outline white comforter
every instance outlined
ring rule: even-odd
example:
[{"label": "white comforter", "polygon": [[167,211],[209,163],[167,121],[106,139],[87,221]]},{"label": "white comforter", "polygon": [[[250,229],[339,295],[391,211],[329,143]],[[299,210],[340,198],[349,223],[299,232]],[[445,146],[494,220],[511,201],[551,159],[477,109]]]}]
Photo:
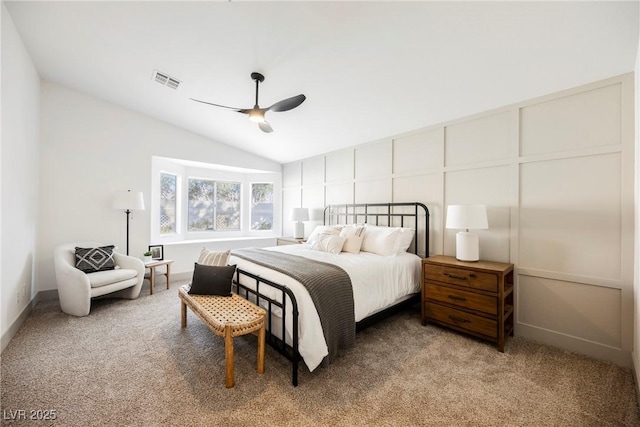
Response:
[{"label": "white comforter", "polygon": [[[355,254],[343,252],[337,255],[313,250],[306,244],[271,247],[266,249],[300,256],[337,265],[345,270],[351,279],[354,297],[355,320],[359,321],[366,317],[391,305],[407,295],[420,291],[420,274],[421,262],[418,256],[408,253],[395,256],[383,256],[366,252]],[[314,305],[305,287],[291,277],[273,270],[263,267],[231,254],[229,264],[235,264],[241,269],[290,288],[296,297],[299,310],[299,351],[310,371],[314,370],[328,353],[327,347],[318,315]],[[291,306],[290,303],[287,311],[286,340],[291,345],[291,327],[292,323]],[[243,280],[243,284],[251,285],[251,281]]]}]

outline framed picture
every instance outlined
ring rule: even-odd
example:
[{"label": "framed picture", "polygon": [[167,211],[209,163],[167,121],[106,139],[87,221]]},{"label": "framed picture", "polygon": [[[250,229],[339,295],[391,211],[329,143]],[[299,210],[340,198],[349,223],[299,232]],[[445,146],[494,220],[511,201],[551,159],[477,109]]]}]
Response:
[{"label": "framed picture", "polygon": [[163,245],[150,245],[148,250],[152,252],[152,260],[163,260]]}]

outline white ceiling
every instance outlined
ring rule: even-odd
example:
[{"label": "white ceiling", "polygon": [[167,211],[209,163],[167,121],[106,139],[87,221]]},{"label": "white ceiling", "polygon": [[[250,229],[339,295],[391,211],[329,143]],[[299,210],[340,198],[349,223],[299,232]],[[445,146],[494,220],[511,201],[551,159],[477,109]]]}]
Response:
[{"label": "white ceiling", "polygon": [[[231,2],[213,1],[185,2],[56,2],[4,1],[42,78],[85,92],[209,138],[283,163],[383,138],[634,70],[638,44],[639,2],[531,2]],[[302,92],[308,99],[295,110],[266,114],[275,132],[265,135],[243,114],[194,102],[189,97],[241,108],[253,107],[255,87],[249,75],[256,70],[267,77],[259,89],[262,108]],[[178,90],[169,89],[151,80],[155,68],[183,82]]]}]

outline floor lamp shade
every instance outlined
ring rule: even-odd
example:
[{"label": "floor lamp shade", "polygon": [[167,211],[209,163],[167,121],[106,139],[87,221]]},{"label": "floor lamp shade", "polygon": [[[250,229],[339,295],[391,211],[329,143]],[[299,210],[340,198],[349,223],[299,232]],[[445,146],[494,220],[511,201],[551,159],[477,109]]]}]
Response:
[{"label": "floor lamp shade", "polygon": [[475,229],[488,229],[488,223],[486,205],[449,205],[447,210],[446,229],[459,229],[465,231],[459,231],[456,235],[456,258],[461,261],[479,261],[479,239],[477,234],[469,231]]},{"label": "floor lamp shade", "polygon": [[309,221],[309,208],[293,208],[291,214],[291,220],[296,221],[294,225],[294,238],[300,239],[304,237],[304,226],[303,221]]},{"label": "floor lamp shade", "polygon": [[136,192],[132,193],[129,189],[129,191],[122,191],[118,192],[114,195],[113,204],[113,209],[132,210],[145,210],[143,194],[142,192]]},{"label": "floor lamp shade", "polygon": [[112,205],[113,209],[117,209],[124,210],[126,215],[126,254],[129,255],[129,215],[132,210],[145,210],[143,192],[133,192],[129,191],[120,191],[115,193]]}]

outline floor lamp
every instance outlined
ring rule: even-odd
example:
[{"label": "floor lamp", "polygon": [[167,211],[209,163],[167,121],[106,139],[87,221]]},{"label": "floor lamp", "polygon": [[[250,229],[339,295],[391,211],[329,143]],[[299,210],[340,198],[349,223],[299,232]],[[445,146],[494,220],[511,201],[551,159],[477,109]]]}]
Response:
[{"label": "floor lamp", "polygon": [[131,190],[117,192],[114,196],[112,209],[124,210],[126,215],[126,255],[129,255],[129,216],[132,210],[144,210],[144,200],[142,192],[138,192],[132,193]]}]

